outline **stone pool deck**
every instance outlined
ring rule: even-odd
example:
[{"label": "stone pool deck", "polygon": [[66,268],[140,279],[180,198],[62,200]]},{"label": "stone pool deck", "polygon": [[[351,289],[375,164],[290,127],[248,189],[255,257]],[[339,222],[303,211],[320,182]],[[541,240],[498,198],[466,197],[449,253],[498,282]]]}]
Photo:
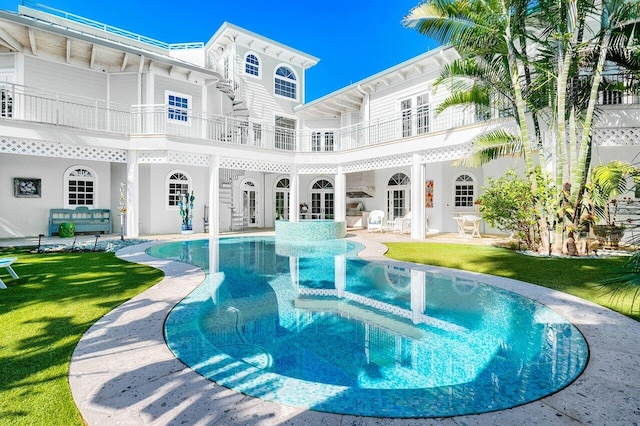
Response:
[{"label": "stone pool deck", "polygon": [[[164,320],[172,307],[196,287],[204,278],[203,271],[190,265],[153,258],[145,254],[145,249],[159,241],[126,248],[116,253],[120,258],[149,265],[163,270],[166,276],[162,282],[121,305],[94,324],[81,339],[73,355],[70,367],[69,380],[74,398],[85,421],[90,425],[176,425],[180,424],[199,425],[219,424],[230,425],[498,425],[524,424],[529,425],[627,425],[640,423],[640,323],[594,304],[569,295],[537,286],[498,277],[483,278],[487,282],[541,302],[563,315],[580,329],[589,344],[590,358],[584,373],[572,384],[563,390],[540,400],[507,410],[476,415],[430,419],[385,419],[322,413],[263,401],[219,386],[196,373],[176,359],[165,344],[163,332]],[[408,239],[398,235],[350,231],[348,237],[367,246],[360,256],[368,260],[399,264],[384,257],[385,248],[380,242]],[[476,274],[454,271],[460,277],[473,278]],[[421,265],[419,269],[433,271],[439,268]],[[468,241],[483,245],[489,240]]]}]

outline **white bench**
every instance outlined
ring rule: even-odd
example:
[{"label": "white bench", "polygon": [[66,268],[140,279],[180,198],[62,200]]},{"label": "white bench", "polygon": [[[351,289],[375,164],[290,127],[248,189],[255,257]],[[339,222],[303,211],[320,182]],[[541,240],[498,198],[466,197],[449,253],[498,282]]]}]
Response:
[{"label": "white bench", "polygon": [[[20,278],[18,276],[11,266],[17,259],[17,257],[13,257],[9,258],[0,258],[0,268],[4,268],[8,271],[12,278],[16,279]],[[1,278],[0,281],[0,289],[5,289],[7,288]]]}]

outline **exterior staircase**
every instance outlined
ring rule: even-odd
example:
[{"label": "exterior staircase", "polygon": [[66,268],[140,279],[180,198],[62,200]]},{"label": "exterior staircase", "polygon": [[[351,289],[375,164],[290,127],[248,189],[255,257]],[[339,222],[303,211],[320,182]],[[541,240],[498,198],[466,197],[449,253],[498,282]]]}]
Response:
[{"label": "exterior staircase", "polygon": [[228,116],[241,120],[246,120],[249,116],[249,111],[244,94],[243,85],[239,82],[243,81],[238,78],[234,78],[230,79],[222,80],[216,82],[216,88],[226,95],[231,101],[232,105],[232,109]]},{"label": "exterior staircase", "polygon": [[241,230],[247,227],[247,224],[242,211],[235,208],[232,186],[232,182],[245,173],[243,170],[227,169],[221,169],[220,172],[220,194],[219,194],[221,206],[229,210],[230,218],[230,226],[229,230],[232,231]]}]

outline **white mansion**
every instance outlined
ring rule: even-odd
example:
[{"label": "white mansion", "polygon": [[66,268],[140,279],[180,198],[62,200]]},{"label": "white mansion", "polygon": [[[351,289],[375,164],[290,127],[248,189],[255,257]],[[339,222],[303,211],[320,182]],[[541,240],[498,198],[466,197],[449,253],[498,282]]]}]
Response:
[{"label": "white mansion", "polygon": [[[424,239],[425,230],[456,231],[455,214],[476,211],[474,202],[487,178],[501,176],[516,160],[499,160],[481,168],[453,167],[451,161],[468,155],[471,139],[490,128],[513,125],[511,120],[464,109],[435,114],[437,106],[447,93],[431,90],[442,66],[458,56],[451,47],[435,49],[307,104],[305,100],[305,71],[319,61],[315,57],[225,22],[207,43],[168,44],[101,23],[39,5],[19,6],[18,12],[0,11],[0,238],[47,235],[50,210],[68,208],[110,209],[113,219],[111,232],[120,232],[119,212],[126,209],[126,235],[177,233],[181,230],[180,194],[194,191],[193,230],[202,233],[209,217],[210,232],[256,227],[273,227],[276,220],[329,219],[362,226],[362,211],[383,210],[387,220],[411,214],[411,238]],[[631,158],[640,151],[639,97],[626,92],[608,92],[601,95],[602,115],[595,131],[594,163]]]}]

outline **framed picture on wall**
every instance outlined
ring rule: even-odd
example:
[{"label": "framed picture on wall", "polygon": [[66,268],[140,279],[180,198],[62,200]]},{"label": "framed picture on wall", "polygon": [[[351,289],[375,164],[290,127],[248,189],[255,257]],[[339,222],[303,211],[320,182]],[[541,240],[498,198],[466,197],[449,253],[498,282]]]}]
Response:
[{"label": "framed picture on wall", "polygon": [[425,183],[425,207],[428,208],[433,208],[434,182],[433,180],[427,180]]},{"label": "framed picture on wall", "polygon": [[41,198],[41,178],[14,178],[14,196],[20,198]]}]

